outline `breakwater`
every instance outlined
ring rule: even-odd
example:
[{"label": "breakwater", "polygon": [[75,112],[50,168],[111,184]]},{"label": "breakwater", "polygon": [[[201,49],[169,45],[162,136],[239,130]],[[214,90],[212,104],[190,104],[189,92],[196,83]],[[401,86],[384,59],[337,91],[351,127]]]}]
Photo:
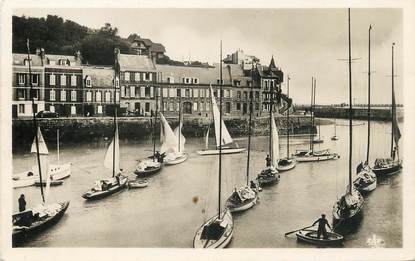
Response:
[{"label": "breakwater", "polygon": [[[78,118],[61,118],[39,119],[39,126],[41,127],[43,136],[47,142],[56,141],[56,134],[58,128],[60,133],[60,143],[67,143],[99,142],[113,136],[113,119],[110,117],[80,117]],[[118,121],[120,139],[127,139],[136,140],[149,138],[154,127],[152,119],[148,117],[118,117]],[[31,119],[14,119],[12,123],[12,135],[13,151],[25,151],[29,150],[34,136],[33,127],[33,123]],[[291,134],[307,134],[311,131],[316,134],[316,128],[311,128],[310,117],[301,115],[291,116],[289,125],[285,117],[276,117],[279,133],[283,135],[289,130]],[[184,117],[182,133],[187,137],[203,137],[206,133],[207,129],[212,125],[212,119],[208,117]],[[236,137],[248,134],[248,127],[249,119],[246,117],[224,117],[225,123],[231,135]],[[253,135],[267,135],[269,132],[269,118],[265,116],[253,119]],[[167,120],[174,129],[178,124],[178,118],[169,118],[168,116]],[[156,134],[159,131],[160,125],[156,124]],[[210,135],[214,136],[214,131],[210,131]],[[51,142],[50,146],[55,146]]]},{"label": "breakwater", "polygon": [[[349,116],[349,107],[315,107],[315,116],[321,118],[330,118],[347,119]],[[391,108],[371,108],[371,119],[379,121],[391,121]],[[366,120],[368,112],[367,108],[352,108],[352,115],[353,119],[360,120]],[[397,108],[397,117],[399,121],[403,120],[403,108]]]}]

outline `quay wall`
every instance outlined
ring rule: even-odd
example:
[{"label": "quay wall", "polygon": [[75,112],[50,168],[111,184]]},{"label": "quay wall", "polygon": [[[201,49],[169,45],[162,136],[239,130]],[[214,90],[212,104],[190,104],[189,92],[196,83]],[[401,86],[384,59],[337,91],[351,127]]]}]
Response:
[{"label": "quay wall", "polygon": [[[345,107],[315,107],[315,116],[321,118],[329,118],[348,119],[349,115],[349,109]],[[383,121],[391,121],[391,108],[371,108],[371,112],[372,120]],[[368,114],[367,108],[352,108],[352,115],[353,119],[362,120],[367,120],[367,112]],[[403,108],[397,108],[397,116],[398,120],[403,121]]]},{"label": "quay wall", "polygon": [[[56,141],[56,133],[59,128],[61,143],[77,143],[100,142],[112,136],[113,126],[113,117],[77,117],[75,118],[61,118],[39,119],[38,122],[45,140],[48,142],[48,146],[55,146],[51,141]],[[118,121],[120,139],[139,140],[151,137],[151,132],[153,128],[153,124],[150,117],[118,117]],[[33,140],[34,135],[32,119],[28,118],[26,119],[13,119],[12,124],[12,135],[13,151],[28,150]],[[183,134],[187,137],[204,137],[209,126],[213,129],[212,119],[208,117],[185,117],[183,121]],[[249,117],[224,117],[225,123],[231,135],[235,137],[239,136],[248,135]],[[309,115],[297,115],[290,117],[290,126],[289,130],[291,134],[309,134],[311,127]],[[265,116],[253,118],[253,135],[267,135],[269,132],[269,118]],[[287,133],[287,121],[285,117],[276,117],[279,128],[279,133],[283,135]],[[173,118],[167,117],[169,123],[174,129],[178,124],[178,117]],[[159,131],[159,120],[155,130]],[[214,136],[214,131],[210,130],[210,135]],[[314,127],[311,132],[316,133],[316,128]]]}]

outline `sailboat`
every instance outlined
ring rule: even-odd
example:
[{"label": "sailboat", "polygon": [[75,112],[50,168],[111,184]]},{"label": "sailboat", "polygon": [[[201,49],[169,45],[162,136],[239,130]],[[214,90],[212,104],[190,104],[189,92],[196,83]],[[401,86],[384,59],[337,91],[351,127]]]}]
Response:
[{"label": "sailboat", "polygon": [[[252,181],[250,182],[249,176],[250,172],[250,166],[249,168],[250,160],[251,137],[252,133],[252,111],[253,105],[252,101],[253,95],[252,90],[252,86],[251,84],[250,105],[249,113],[248,134],[248,144],[247,163],[246,182],[246,186],[235,188],[233,192],[226,202],[226,207],[232,212],[237,212],[246,210],[252,207],[257,203],[258,197],[257,195],[259,190],[259,186]],[[251,73],[251,79],[253,76],[253,67]]]},{"label": "sailboat", "polygon": [[[154,116],[154,121],[152,133],[153,141],[153,155],[145,159],[141,159],[138,164],[134,172],[138,177],[145,177],[153,175],[157,173],[162,169],[163,165],[163,159],[165,156],[165,154],[160,154],[160,152],[156,150],[156,129],[158,110],[158,91],[157,87],[155,87],[156,109]],[[170,137],[169,141],[172,140]]]},{"label": "sailboat", "polygon": [[369,32],[368,65],[368,114],[367,121],[368,125],[367,146],[366,161],[358,164],[357,171],[357,176],[353,183],[354,187],[363,194],[374,190],[377,186],[377,179],[376,175],[372,170],[369,165],[370,145],[370,131],[371,113],[370,109],[371,103],[371,91],[370,78],[371,74],[370,59],[370,34],[372,27],[370,24],[369,28]]},{"label": "sailboat", "polygon": [[316,80],[313,76],[312,78],[311,97],[311,110],[310,108],[311,116],[310,141],[310,149],[308,150],[296,150],[296,151],[293,155],[299,163],[300,162],[308,162],[321,161],[337,159],[339,158],[339,155],[335,153],[331,153],[328,149],[317,151],[314,150],[313,133],[312,132],[314,125],[314,109],[315,96]]},{"label": "sailboat", "polygon": [[[231,154],[240,153],[246,150],[245,148],[239,148],[238,143],[234,142],[227,129],[223,119],[221,119],[220,114],[212,88],[210,84],[210,95],[211,99],[213,120],[215,129],[216,149],[209,149],[208,145],[209,137],[209,132],[210,128],[207,130],[205,138],[206,144],[205,149],[196,152],[200,155],[217,155],[219,152],[219,148],[221,148],[221,154]],[[221,99],[221,95],[221,92],[218,93]],[[219,133],[220,129],[223,133]]]},{"label": "sailboat", "polygon": [[279,142],[278,131],[273,113],[273,105],[272,90],[271,86],[270,97],[270,101],[269,108],[270,106],[269,119],[270,132],[269,141],[269,154],[266,159],[266,166],[257,177],[258,182],[260,186],[272,185],[278,182],[280,178],[280,176],[276,167],[278,163],[279,155]]},{"label": "sailboat", "polygon": [[318,129],[318,137],[317,139],[313,139],[312,143],[313,142],[315,144],[323,143],[325,141],[322,139],[321,138],[320,124],[319,122]]},{"label": "sailboat", "polygon": [[373,170],[378,176],[383,176],[398,173],[402,168],[402,162],[399,158],[399,140],[401,137],[401,135],[397,120],[396,111],[396,105],[394,89],[394,50],[395,42],[392,45],[392,104],[392,111],[391,116],[392,114],[391,141],[390,158],[377,158],[374,163]]},{"label": "sailboat", "polygon": [[[53,164],[49,164],[49,168],[48,171],[52,180],[51,185],[58,185],[63,184],[61,180],[66,178],[71,175],[71,163],[60,164],[59,141],[59,128],[57,131],[57,145],[58,163],[57,165]],[[13,188],[17,188],[35,185],[38,184],[46,185],[45,181],[39,182],[39,176],[36,165],[34,165],[31,170],[26,171],[13,175],[12,179],[13,183]]]},{"label": "sailboat", "polygon": [[[50,183],[50,173],[46,171],[47,178],[47,184],[45,194],[41,185],[40,189],[42,198],[42,204],[37,207],[19,212],[12,215],[12,222],[13,226],[12,235],[12,240],[13,246],[17,246],[23,243],[29,238],[43,231],[56,223],[61,219],[69,205],[69,201],[54,203],[50,203],[48,202]],[[35,105],[33,95],[31,98],[32,102],[33,120],[35,133],[35,137],[31,149],[31,153],[36,153],[39,178],[42,180],[42,167],[44,171],[47,168],[46,164],[42,164],[41,162],[47,159],[48,150],[37,122],[35,114]],[[28,59],[30,62],[30,53],[29,38],[27,41],[27,51]],[[31,66],[29,62],[29,79],[31,79]],[[33,86],[30,80],[30,93],[33,93]]]},{"label": "sailboat", "polygon": [[[287,132],[286,136],[287,140],[287,156],[284,158],[279,159],[276,167],[278,171],[285,171],[293,169],[296,165],[297,161],[296,162],[295,158],[290,157],[289,148],[290,144],[289,140],[290,134],[290,126],[289,113],[289,109],[287,109]],[[289,82],[290,78],[288,75],[287,80],[287,98],[289,98]]]},{"label": "sailboat", "polygon": [[160,150],[160,153],[166,153],[164,160],[164,165],[173,165],[178,164],[184,162],[188,158],[188,154],[184,150],[184,145],[186,140],[182,133],[183,122],[181,108],[181,103],[180,101],[179,116],[179,124],[173,132],[169,125],[164,117],[160,111],[161,124],[162,128],[163,139],[161,139],[163,143]]},{"label": "sailboat", "polygon": [[[225,208],[223,211],[221,208],[221,186],[222,164],[222,146],[218,146],[219,154],[219,169],[218,174],[219,178],[218,187],[218,213],[214,216],[207,220],[197,231],[193,240],[193,248],[223,248],[227,246],[233,237],[234,223],[232,215],[229,209]],[[219,122],[222,122],[222,94],[220,97],[220,110],[218,110],[219,114]],[[221,50],[220,54],[221,58],[220,69],[220,78],[222,81],[222,42],[221,44]],[[222,140],[222,128],[225,124],[220,124],[219,129],[219,140]],[[220,84],[220,91],[222,91],[222,84]]]},{"label": "sailboat", "polygon": [[337,131],[337,124],[335,119],[334,126],[334,134],[331,138],[331,140],[335,141],[338,140]]},{"label": "sailboat", "polygon": [[358,224],[363,216],[363,207],[364,201],[363,197],[359,191],[355,189],[352,183],[352,153],[353,137],[352,114],[352,83],[351,60],[351,44],[350,21],[350,7],[348,10],[348,39],[349,53],[348,57],[349,79],[349,155],[348,174],[349,182],[346,193],[340,197],[333,207],[332,213],[333,217],[333,225],[335,231],[346,231],[354,226]]},{"label": "sailboat", "polygon": [[[88,200],[93,200],[102,198],[108,196],[125,188],[128,180],[127,178],[121,174],[122,170],[120,168],[120,155],[119,140],[117,118],[117,110],[116,87],[115,79],[114,82],[114,136],[106,152],[104,160],[104,164],[105,168],[112,170],[112,177],[105,179],[101,179],[95,182],[95,186],[88,191],[83,194],[82,197]],[[115,63],[114,67],[115,75],[114,79],[119,78],[119,67],[118,58],[119,50],[115,48]]]}]

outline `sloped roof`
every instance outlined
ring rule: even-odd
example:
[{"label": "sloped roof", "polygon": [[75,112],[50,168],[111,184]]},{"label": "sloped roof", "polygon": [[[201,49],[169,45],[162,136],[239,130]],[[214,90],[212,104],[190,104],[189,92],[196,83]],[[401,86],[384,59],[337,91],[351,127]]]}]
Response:
[{"label": "sloped roof", "polygon": [[[13,65],[24,65],[24,60],[27,59],[27,54],[25,54],[13,53]],[[42,66],[42,62],[40,56],[39,56],[35,54],[31,54],[30,57],[32,66]]]},{"label": "sloped roof", "polygon": [[158,43],[155,43],[149,39],[145,38],[141,38],[141,37],[135,34],[134,35],[130,35],[127,39],[128,41],[133,42],[137,41],[138,42],[143,42],[145,46],[149,48],[150,51],[157,52],[165,52],[165,48],[162,44]]},{"label": "sloped roof", "polygon": [[165,52],[165,48],[162,44],[158,43],[154,43],[150,46],[149,50],[152,52],[160,52],[164,53]]},{"label": "sloped roof", "polygon": [[84,76],[85,79],[88,76],[92,77],[91,78],[92,84],[92,88],[97,87],[113,87],[113,83],[114,71],[112,67],[110,66],[84,66],[83,68]]},{"label": "sloped roof", "polygon": [[157,69],[156,68],[153,62],[148,56],[142,55],[119,54],[119,59],[120,69],[123,71],[154,71]]},{"label": "sloped roof", "polygon": [[74,56],[66,55],[60,55],[46,54],[46,59],[52,60],[54,61],[58,61],[60,59],[65,59],[69,60],[71,65],[73,66],[77,66],[81,65],[81,61],[76,59],[75,58]]}]

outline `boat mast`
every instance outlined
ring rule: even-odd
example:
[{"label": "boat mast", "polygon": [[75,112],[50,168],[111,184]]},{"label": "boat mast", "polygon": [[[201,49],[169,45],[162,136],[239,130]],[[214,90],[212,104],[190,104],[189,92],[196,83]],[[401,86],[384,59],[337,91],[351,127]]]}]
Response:
[{"label": "boat mast", "polygon": [[272,134],[272,128],[273,112],[272,114],[273,106],[273,96],[272,98],[273,92],[273,85],[270,84],[269,89],[270,87],[270,91],[269,100],[270,100],[269,105],[269,120],[270,128],[269,145],[269,155],[271,159],[272,164],[274,164],[274,162],[272,152],[273,143]]},{"label": "boat mast", "polygon": [[349,192],[351,195],[352,191],[352,143],[352,139],[353,135],[352,131],[352,82],[351,61],[351,38],[350,17],[350,8],[348,8],[348,50],[348,58],[349,78],[349,165],[348,163],[349,171]]},{"label": "boat mast", "polygon": [[[315,123],[314,118],[315,120],[315,105],[316,89],[316,78],[314,78],[314,85],[313,100],[313,127]],[[320,141],[320,123],[319,121],[318,130],[319,134],[318,138]],[[314,143],[313,145],[313,150],[314,148]]]},{"label": "boat mast", "polygon": [[158,105],[158,92],[157,86],[154,86],[155,98],[155,113],[154,117],[153,134],[153,162],[155,162],[156,158],[155,159],[156,143],[156,127],[157,123]]},{"label": "boat mast", "polygon": [[310,125],[311,123],[310,130],[310,150],[312,150],[312,146],[313,140],[312,136],[313,134],[313,126],[314,128],[313,121],[313,101],[314,81],[314,77],[312,77],[311,95],[310,108]]},{"label": "boat mast", "polygon": [[[314,131],[315,123],[314,119],[315,101],[316,84],[316,78],[313,78],[313,85],[312,89],[313,87],[312,94],[312,125]],[[313,139],[312,137],[311,144],[311,149],[313,153],[314,151],[314,144]]]},{"label": "boat mast", "polygon": [[221,187],[222,157],[222,108],[222,39],[220,42],[220,84],[219,88],[220,106],[220,116],[219,125],[220,123],[219,132],[219,176],[219,187],[218,194],[219,192],[218,203],[218,217],[220,220],[221,208]]},{"label": "boat mast", "polygon": [[392,114],[391,119],[391,140],[391,157],[393,160],[393,155],[394,137],[394,98],[393,100],[394,92],[394,49],[395,43],[392,43],[392,81],[392,105],[391,103],[392,107],[391,114]]},{"label": "boat mast", "polygon": [[120,80],[120,67],[118,59],[119,50],[116,48],[114,48],[114,75],[115,73],[114,82],[114,115],[113,119],[114,123],[113,150],[113,162],[112,167],[113,165],[112,177],[116,176],[115,175],[115,162],[116,138],[117,124],[116,120],[117,114],[117,78],[119,82]]},{"label": "boat mast", "polygon": [[367,117],[368,115],[367,122],[368,126],[367,145],[367,151],[366,160],[367,164],[369,164],[370,146],[370,133],[371,113],[371,67],[370,63],[371,55],[371,31],[372,27],[370,24],[368,31],[368,106]]},{"label": "boat mast", "polygon": [[180,154],[181,146],[181,134],[182,120],[181,101],[181,96],[179,99],[179,121],[178,138],[178,151]]},{"label": "boat mast", "polygon": [[254,81],[253,77],[254,65],[252,65],[251,73],[251,77],[250,96],[249,118],[248,129],[248,144],[247,163],[247,174],[246,172],[247,178],[247,186],[249,186],[249,176],[250,158],[251,139],[252,125],[252,119],[253,101],[253,85]]},{"label": "boat mast", "polygon": [[[35,135],[36,153],[37,157],[38,169],[40,181],[42,183],[41,163],[40,158],[39,150],[38,129],[38,125],[35,112],[34,91],[32,81],[31,65],[30,50],[30,43],[28,38],[27,40],[27,57],[28,61],[29,77],[30,91],[32,106],[33,122],[35,131]],[[43,186],[41,184],[40,188],[41,190],[42,202],[45,203],[45,199],[43,190]]]},{"label": "boat mast", "polygon": [[[289,113],[289,108],[288,106],[287,113],[287,160],[289,157],[289,138],[290,130]],[[289,84],[290,78],[288,74],[287,79],[287,97],[289,100]]]},{"label": "boat mast", "polygon": [[57,157],[58,165],[60,165],[60,161],[59,148],[59,129],[57,129]]}]

